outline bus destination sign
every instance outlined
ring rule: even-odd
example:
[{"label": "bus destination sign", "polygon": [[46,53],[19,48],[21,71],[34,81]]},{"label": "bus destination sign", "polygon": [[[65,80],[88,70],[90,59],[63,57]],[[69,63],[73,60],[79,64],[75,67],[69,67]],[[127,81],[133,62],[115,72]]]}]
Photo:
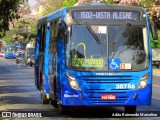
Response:
[{"label": "bus destination sign", "polygon": [[77,10],[78,11],[73,11],[72,14],[74,20],[77,21],[84,21],[88,20],[86,21],[103,20],[105,21],[109,20],[120,21],[124,20],[131,21],[139,21],[140,19],[140,13],[137,11],[120,11],[116,10],[118,11],[113,10],[115,11],[112,10],[98,11],[87,10],[83,11]]}]

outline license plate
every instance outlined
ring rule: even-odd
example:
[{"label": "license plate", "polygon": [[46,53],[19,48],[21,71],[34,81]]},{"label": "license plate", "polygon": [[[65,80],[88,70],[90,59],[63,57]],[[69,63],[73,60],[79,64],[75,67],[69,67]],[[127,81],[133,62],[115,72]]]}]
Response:
[{"label": "license plate", "polygon": [[101,100],[116,100],[116,94],[104,94],[102,95],[101,96]]}]

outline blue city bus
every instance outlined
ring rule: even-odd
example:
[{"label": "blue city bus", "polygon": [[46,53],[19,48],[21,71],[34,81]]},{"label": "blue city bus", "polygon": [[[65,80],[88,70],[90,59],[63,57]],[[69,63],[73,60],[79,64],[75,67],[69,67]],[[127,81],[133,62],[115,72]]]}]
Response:
[{"label": "blue city bus", "polygon": [[5,58],[16,58],[16,46],[13,44],[9,44],[5,46],[5,49],[4,54]]},{"label": "blue city bus", "polygon": [[43,17],[38,20],[36,41],[35,48],[36,54],[35,59],[35,83],[41,94],[41,102],[44,104],[48,104],[50,99],[53,105],[61,111],[65,110],[66,107],[91,107],[118,106],[124,107],[125,112],[136,112],[136,107],[139,105],[151,105],[152,85],[152,62],[151,39],[152,36],[155,40],[157,36],[156,30],[154,22],[148,18],[146,11],[142,8],[131,6],[112,5],[101,3],[88,3],[82,5],[65,8],[58,10]]}]

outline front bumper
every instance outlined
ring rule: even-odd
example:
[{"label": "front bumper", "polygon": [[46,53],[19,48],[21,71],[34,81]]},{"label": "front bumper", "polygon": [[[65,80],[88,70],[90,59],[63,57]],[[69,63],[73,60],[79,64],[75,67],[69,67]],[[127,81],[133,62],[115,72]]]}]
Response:
[{"label": "front bumper", "polygon": [[[143,89],[139,90],[129,91],[125,93],[113,93],[116,94],[116,100],[101,100],[101,95],[103,95],[98,93],[96,94],[87,94],[80,91],[71,89],[68,85],[63,85],[62,89],[63,88],[64,88],[62,93],[62,97],[61,102],[62,100],[62,105],[67,106],[120,106],[137,105],[150,105],[151,103],[151,87],[150,85]],[[108,94],[112,94],[110,93],[105,93]],[[105,94],[104,92],[103,94]]]},{"label": "front bumper", "polygon": [[6,55],[5,58],[16,58],[16,55]]}]

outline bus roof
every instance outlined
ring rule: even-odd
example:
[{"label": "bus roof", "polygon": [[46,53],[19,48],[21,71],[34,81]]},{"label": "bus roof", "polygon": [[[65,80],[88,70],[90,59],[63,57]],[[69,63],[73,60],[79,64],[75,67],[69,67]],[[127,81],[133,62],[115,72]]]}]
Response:
[{"label": "bus roof", "polygon": [[88,4],[83,4],[78,6],[74,6],[60,9],[60,10],[55,11],[49,14],[42,17],[38,20],[38,24],[43,24],[41,23],[48,24],[46,23],[55,19],[61,18],[65,18],[65,14],[64,13],[68,12],[66,11],[74,10],[78,10],[82,9],[84,10],[93,9],[97,8],[95,9],[103,9],[105,8],[114,10],[118,9],[127,10],[133,10],[138,11],[136,10],[143,12],[144,14],[145,10],[145,9],[141,7],[131,6],[118,5],[104,4],[105,3],[101,4],[97,3],[98,4],[94,3],[86,3]]},{"label": "bus roof", "polygon": [[38,21],[39,24],[49,21],[59,18],[65,17],[63,16],[63,12],[65,12],[66,8],[64,8],[59,10],[58,10],[51,13],[40,18]]},{"label": "bus roof", "polygon": [[77,9],[87,9],[85,10],[90,9],[96,9],[94,8],[99,9],[103,9],[105,8],[110,9],[114,9],[112,10],[117,9],[132,10],[137,10],[144,11],[144,8],[140,7],[133,6],[121,5],[107,4],[81,4],[83,5],[69,7],[67,8],[68,10]]}]

